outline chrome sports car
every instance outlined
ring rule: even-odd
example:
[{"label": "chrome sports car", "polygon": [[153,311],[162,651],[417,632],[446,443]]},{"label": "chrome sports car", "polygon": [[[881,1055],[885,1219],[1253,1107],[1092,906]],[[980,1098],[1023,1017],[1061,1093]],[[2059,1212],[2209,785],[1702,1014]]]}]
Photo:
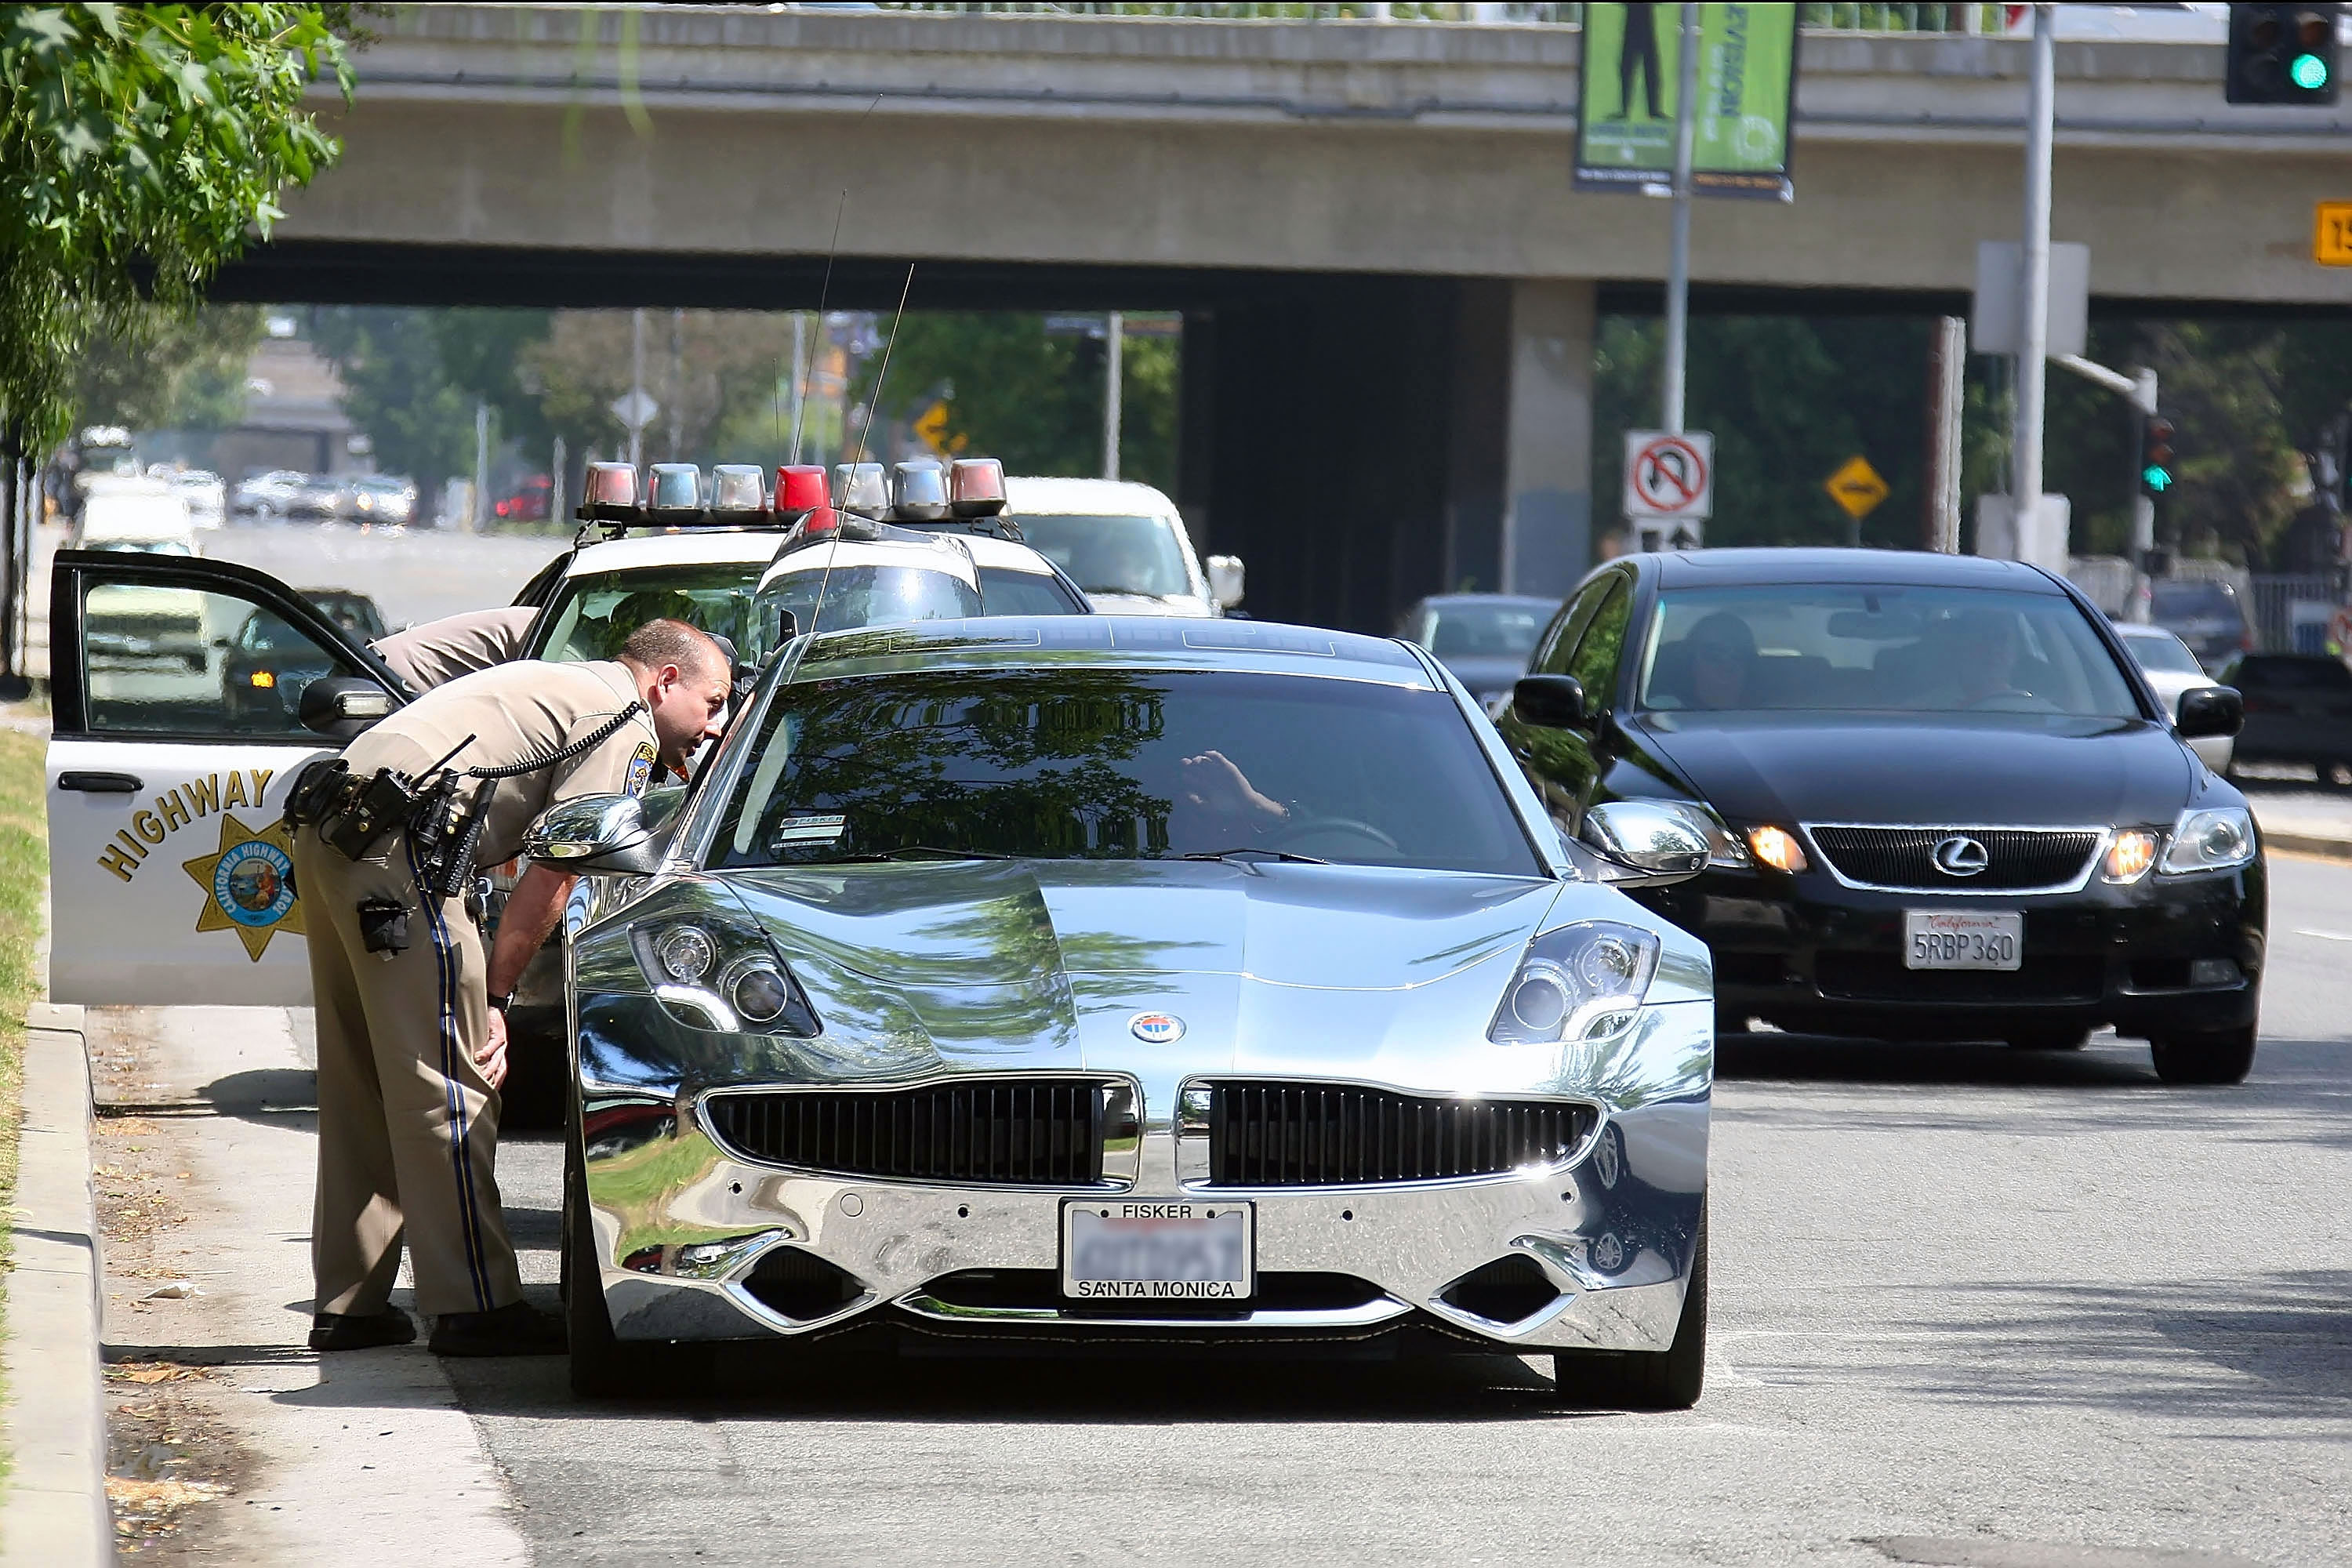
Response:
[{"label": "chrome sports car", "polygon": [[932,623],[804,637],[783,649],[692,790],[575,801],[541,820],[528,853],[587,876],[569,916],[577,1092],[567,1163],[565,1262],[574,1386],[587,1394],[661,1384],[664,1342],[762,1339],[808,1346],[838,1336],[1335,1344],[1553,1352],[1566,1398],[1631,1406],[1687,1405],[1698,1396],[1704,1358],[1706,1160],[1714,1015],[1706,949],[1611,886],[1671,881],[1705,865],[1706,825],[1645,801],[1593,812],[1582,844],[1562,842],[1491,726],[1438,664],[1405,643],[1242,621],[1060,617]]}]

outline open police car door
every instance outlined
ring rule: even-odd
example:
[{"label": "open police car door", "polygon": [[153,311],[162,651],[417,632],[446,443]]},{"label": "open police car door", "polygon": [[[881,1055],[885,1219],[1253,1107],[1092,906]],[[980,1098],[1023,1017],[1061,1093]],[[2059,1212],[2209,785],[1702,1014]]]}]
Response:
[{"label": "open police car door", "polygon": [[401,683],[376,658],[300,596],[268,574],[226,562],[107,551],[60,551],[54,559],[50,627],[53,736],[47,753],[47,805],[52,889],[51,995],[61,1003],[302,1005],[310,1000],[302,902],[292,875],[289,836],[278,824],[286,791],[304,762],[340,750],[344,741],[304,727],[300,698],[312,682],[333,677],[357,682],[340,698],[344,734],[406,700]]}]

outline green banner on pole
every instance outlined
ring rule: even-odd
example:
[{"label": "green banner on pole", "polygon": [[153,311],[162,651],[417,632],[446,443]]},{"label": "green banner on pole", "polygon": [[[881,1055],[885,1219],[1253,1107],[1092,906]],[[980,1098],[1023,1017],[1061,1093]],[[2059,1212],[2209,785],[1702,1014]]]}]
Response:
[{"label": "green banner on pole", "polygon": [[[1798,6],[1780,4],[1701,4],[1693,153],[1693,189],[1696,194],[1791,199],[1789,132],[1796,72]],[[1588,4],[1584,7],[1575,188],[1661,194],[1670,185],[1674,165],[1681,7],[1676,5]]]}]

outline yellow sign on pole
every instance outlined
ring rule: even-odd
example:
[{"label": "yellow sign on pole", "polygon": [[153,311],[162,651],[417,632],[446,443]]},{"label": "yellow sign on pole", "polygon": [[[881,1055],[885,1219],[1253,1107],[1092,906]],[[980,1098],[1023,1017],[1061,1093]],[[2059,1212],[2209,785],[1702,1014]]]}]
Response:
[{"label": "yellow sign on pole", "polygon": [[1854,520],[1858,521],[1882,502],[1889,493],[1889,486],[1864,457],[1856,454],[1824,482],[1829,495]]},{"label": "yellow sign on pole", "polygon": [[936,401],[912,422],[912,431],[940,457],[947,457],[961,449],[965,443],[961,437],[950,443],[947,437],[950,420],[949,405],[943,400]]},{"label": "yellow sign on pole", "polygon": [[2316,203],[2314,241],[2314,260],[2319,264],[2329,266],[2352,266],[2352,201]]}]

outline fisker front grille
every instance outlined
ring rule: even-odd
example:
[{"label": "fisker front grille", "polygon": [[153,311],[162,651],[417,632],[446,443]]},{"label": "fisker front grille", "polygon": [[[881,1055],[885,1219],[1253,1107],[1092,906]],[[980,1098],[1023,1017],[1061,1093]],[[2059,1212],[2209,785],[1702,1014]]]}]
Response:
[{"label": "fisker front grille", "polygon": [[2084,879],[2103,835],[2094,830],[1998,828],[1837,826],[1812,826],[1807,831],[1832,868],[1849,882],[1881,888],[1927,892],[2005,892],[2073,887]]},{"label": "fisker front grille", "polygon": [[1114,1137],[1130,1147],[1136,1133],[1130,1092],[1123,1086],[1067,1079],[1026,1080],[986,1079],[894,1090],[796,1089],[714,1094],[704,1102],[712,1132],[730,1151],[752,1161],[836,1174],[961,1184],[1100,1186],[1105,1181],[1106,1141]]},{"label": "fisker front grille", "polygon": [[1570,1103],[1426,1098],[1355,1086],[1253,1081],[1209,1084],[1206,1132],[1209,1182],[1219,1186],[1316,1186],[1433,1181],[1503,1173],[1527,1166],[1549,1166],[1564,1162],[1585,1142],[1598,1120],[1594,1108]]}]

